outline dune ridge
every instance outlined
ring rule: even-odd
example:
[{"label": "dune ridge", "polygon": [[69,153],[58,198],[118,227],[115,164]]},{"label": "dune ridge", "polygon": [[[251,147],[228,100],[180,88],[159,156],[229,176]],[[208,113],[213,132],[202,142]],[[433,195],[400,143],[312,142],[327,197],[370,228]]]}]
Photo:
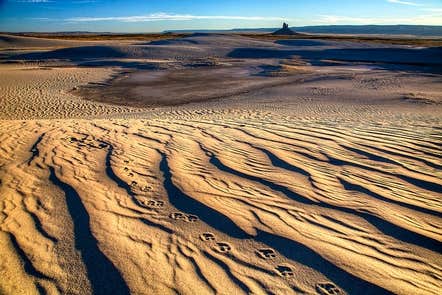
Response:
[{"label": "dune ridge", "polygon": [[[68,279],[70,274],[63,266],[67,264],[77,270],[88,269],[88,284],[92,290],[104,290],[105,282],[93,281],[94,273],[101,273],[96,267],[90,268],[91,259],[85,251],[103,253],[116,269],[115,276],[124,282],[124,289],[142,293],[145,282],[156,282],[151,291],[172,292],[171,286],[184,293],[197,281],[201,292],[226,292],[284,293],[293,288],[313,293],[321,282],[337,285],[352,294],[362,287],[370,293],[436,293],[440,286],[441,202],[439,137],[437,129],[420,127],[418,134],[427,134],[418,140],[413,139],[414,129],[396,127],[388,130],[374,122],[364,124],[364,130],[357,130],[349,123],[341,123],[339,128],[329,128],[326,122],[313,122],[300,118],[286,121],[274,114],[263,123],[258,112],[238,120],[240,111],[222,115],[222,120],[200,115],[195,119],[171,115],[169,119],[71,121],[2,121],[2,130],[10,130],[2,135],[2,154],[15,155],[15,159],[1,158],[2,184],[2,230],[4,239],[12,235],[23,253],[33,253],[32,258],[18,274],[46,290],[75,290],[76,284]],[[52,266],[60,264],[56,249],[62,240],[65,248],[80,254],[62,258],[67,260],[57,270]],[[277,259],[263,259],[252,253],[261,249],[273,250]],[[422,147],[426,147],[417,160],[399,152]],[[91,239],[84,236],[84,219],[74,214],[88,214]],[[278,279],[278,266],[286,266],[296,274],[293,278],[284,272]],[[148,266],[153,273],[139,272],[136,277],[130,269],[141,269],[140,264]],[[200,239],[205,232],[216,241]],[[71,232],[69,240],[59,234]],[[222,286],[217,276],[226,276]],[[71,206],[84,208],[74,212]],[[161,262],[161,270],[152,266]],[[173,272],[175,280],[167,279]],[[13,244],[5,249],[15,250]],[[86,245],[83,251],[79,243]]]}]

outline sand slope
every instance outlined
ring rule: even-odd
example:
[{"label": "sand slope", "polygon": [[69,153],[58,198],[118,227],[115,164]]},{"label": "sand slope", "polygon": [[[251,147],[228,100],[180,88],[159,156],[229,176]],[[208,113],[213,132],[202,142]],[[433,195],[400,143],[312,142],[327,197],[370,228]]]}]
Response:
[{"label": "sand slope", "polygon": [[105,294],[110,282],[122,292],[145,293],[146,288],[156,293],[193,293],[197,289],[201,293],[288,293],[295,290],[311,293],[331,283],[352,294],[363,288],[369,293],[437,293],[441,286],[441,256],[437,253],[441,245],[441,184],[440,138],[436,129],[414,125],[410,128],[395,126],[385,127],[370,121],[358,128],[347,122],[313,122],[302,119],[284,119],[257,113],[252,116],[235,111],[231,114],[199,115],[171,114],[169,119],[93,121],[3,121],[2,136],[1,180],[2,240],[2,289],[29,291],[35,288],[69,293],[82,288]]},{"label": "sand slope", "polygon": [[60,47],[73,46],[78,43],[73,41],[61,40],[53,40],[41,38],[25,37],[21,36],[17,36],[5,34],[0,34],[0,48],[3,49],[15,49],[15,50],[19,49],[46,48],[55,48]]}]

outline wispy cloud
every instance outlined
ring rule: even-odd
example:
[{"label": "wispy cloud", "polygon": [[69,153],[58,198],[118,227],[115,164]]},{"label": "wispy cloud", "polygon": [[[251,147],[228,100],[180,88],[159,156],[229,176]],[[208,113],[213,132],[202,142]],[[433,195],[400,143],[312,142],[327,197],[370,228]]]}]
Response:
[{"label": "wispy cloud", "polygon": [[9,0],[9,2],[24,3],[46,3],[53,2],[55,1],[49,0]]},{"label": "wispy cloud", "polygon": [[441,13],[435,12],[430,14],[430,13],[419,15],[413,17],[401,18],[400,17],[394,18],[355,17],[332,15],[318,15],[318,23],[323,24],[329,25],[344,24],[355,24],[362,25],[377,24],[392,25],[403,24],[426,25],[442,25],[442,17]]},{"label": "wispy cloud", "polygon": [[99,1],[95,0],[75,0],[71,2],[74,4],[85,4],[92,3],[96,3]]},{"label": "wispy cloud", "polygon": [[374,18],[353,17],[346,16],[330,15],[320,15],[319,17],[319,21],[320,23],[331,24],[341,24],[345,23],[352,24],[369,24],[376,23],[376,19]]},{"label": "wispy cloud", "polygon": [[421,6],[423,5],[415,2],[399,0],[387,0],[387,2],[397,4],[412,6]]},{"label": "wispy cloud", "polygon": [[153,14],[137,16],[123,16],[101,17],[76,17],[65,19],[65,21],[74,22],[87,22],[108,21],[131,22],[140,22],[163,21],[177,21],[200,20],[233,20],[266,21],[280,21],[287,20],[286,18],[278,17],[249,16],[234,16],[212,15],[201,15],[179,14],[155,13]]},{"label": "wispy cloud", "polygon": [[[7,0],[7,2],[22,3],[54,3],[58,1],[54,0]],[[96,0],[72,0],[70,1],[66,1],[64,2],[69,2],[73,4],[81,4],[96,3],[100,1]],[[1,4],[1,0],[0,0],[0,2]]]},{"label": "wispy cloud", "polygon": [[441,13],[442,15],[442,8],[425,8],[421,10],[432,12],[435,13]]}]

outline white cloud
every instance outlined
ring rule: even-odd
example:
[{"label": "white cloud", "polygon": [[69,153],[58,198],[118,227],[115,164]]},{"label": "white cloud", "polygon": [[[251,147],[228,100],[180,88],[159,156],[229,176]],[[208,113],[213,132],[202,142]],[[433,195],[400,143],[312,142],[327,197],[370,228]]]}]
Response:
[{"label": "white cloud", "polygon": [[65,21],[74,22],[85,22],[108,21],[133,22],[165,21],[178,21],[199,20],[203,19],[212,20],[239,20],[262,21],[269,21],[274,20],[280,21],[287,20],[286,18],[278,17],[272,17],[250,16],[230,16],[214,15],[208,16],[200,15],[178,14],[154,13],[154,14],[135,16],[109,17],[77,17],[65,19]]},{"label": "white cloud", "polygon": [[342,23],[351,24],[371,24],[376,22],[376,18],[371,18],[351,17],[347,16],[327,15],[321,15],[318,17],[320,17],[319,21],[320,23],[331,24],[344,24]]},{"label": "white cloud", "polygon": [[397,0],[387,0],[387,2],[397,4],[413,6],[421,6],[423,5],[413,2],[409,1]]},{"label": "white cloud", "polygon": [[429,14],[417,15],[413,17],[401,18],[367,18],[361,17],[361,18],[345,16],[329,15],[319,15],[318,23],[323,24],[329,25],[344,24],[371,25],[369,24],[386,25],[408,24],[413,25],[442,25],[442,13],[436,13]]},{"label": "white cloud", "polygon": [[94,3],[99,2],[95,0],[76,0],[71,2],[74,4],[83,4]]},{"label": "white cloud", "polygon": [[442,8],[425,8],[421,10],[432,12],[435,13],[441,13],[442,15]]},{"label": "white cloud", "polygon": [[49,0],[9,0],[9,2],[26,3],[46,3],[53,2],[55,1]]}]

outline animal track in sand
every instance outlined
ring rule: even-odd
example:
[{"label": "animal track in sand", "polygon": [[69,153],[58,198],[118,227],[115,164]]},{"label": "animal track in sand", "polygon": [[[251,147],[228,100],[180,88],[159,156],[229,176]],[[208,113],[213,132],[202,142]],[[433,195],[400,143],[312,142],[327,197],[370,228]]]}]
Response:
[{"label": "animal track in sand", "polygon": [[171,218],[175,220],[181,220],[185,221],[186,219],[186,218],[185,214],[177,212],[173,213],[170,214],[170,218]]},{"label": "animal track in sand", "polygon": [[339,295],[344,294],[341,289],[340,289],[332,283],[328,282],[324,283],[320,283],[316,285],[316,290],[319,294],[324,295]]},{"label": "animal track in sand", "polygon": [[294,275],[294,273],[291,267],[286,265],[278,265],[276,268],[277,273],[281,276],[286,278],[293,277]]},{"label": "animal track in sand", "polygon": [[216,246],[215,249],[219,252],[224,253],[228,253],[232,250],[232,246],[231,248],[230,244],[223,242],[219,242],[215,244],[217,245]]},{"label": "animal track in sand", "polygon": [[256,251],[257,255],[261,258],[264,259],[269,259],[276,258],[276,254],[274,250],[269,248],[263,248],[265,249],[260,249]]},{"label": "animal track in sand", "polygon": [[160,200],[159,200],[152,199],[147,202],[147,206],[153,208],[159,208],[164,206],[164,202]]},{"label": "animal track in sand", "polygon": [[142,192],[147,192],[153,189],[151,188],[153,187],[145,186],[140,189]]},{"label": "animal track in sand", "polygon": [[209,232],[205,232],[207,233],[204,233],[200,235],[200,239],[204,241],[214,241],[215,239],[215,235]]},{"label": "animal track in sand", "polygon": [[175,212],[170,214],[170,218],[174,219],[175,220],[181,220],[186,222],[190,222],[193,223],[199,220],[199,219],[196,215],[186,214],[178,212]]},{"label": "animal track in sand", "polygon": [[193,222],[191,223],[198,221],[199,218],[195,215],[187,215],[187,221],[189,222]]}]

